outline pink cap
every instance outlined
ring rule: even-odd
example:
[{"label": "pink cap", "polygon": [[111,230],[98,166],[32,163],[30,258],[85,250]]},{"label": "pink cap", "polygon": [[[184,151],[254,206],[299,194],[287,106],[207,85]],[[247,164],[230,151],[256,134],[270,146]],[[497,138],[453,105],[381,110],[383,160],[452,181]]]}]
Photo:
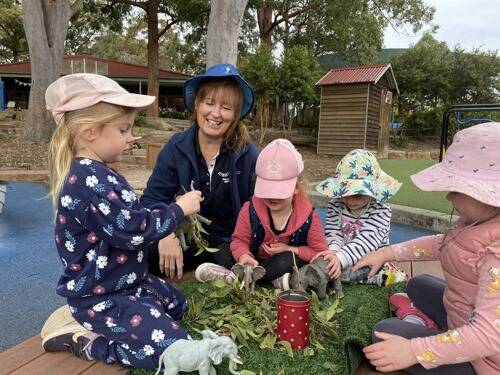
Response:
[{"label": "pink cap", "polygon": [[261,152],[256,163],[256,173],[257,175],[254,195],[259,198],[278,199],[285,199],[292,196],[296,187],[297,179],[304,167],[302,158],[291,142],[285,139],[276,139],[267,145]]},{"label": "pink cap", "polygon": [[51,84],[47,89],[45,95],[46,107],[52,114],[57,124],[60,122],[65,112],[86,108],[101,102],[118,105],[119,106],[137,108],[146,108],[154,102],[157,97],[130,93],[113,80],[101,75],[82,73],[84,74],[72,74],[61,77]]}]

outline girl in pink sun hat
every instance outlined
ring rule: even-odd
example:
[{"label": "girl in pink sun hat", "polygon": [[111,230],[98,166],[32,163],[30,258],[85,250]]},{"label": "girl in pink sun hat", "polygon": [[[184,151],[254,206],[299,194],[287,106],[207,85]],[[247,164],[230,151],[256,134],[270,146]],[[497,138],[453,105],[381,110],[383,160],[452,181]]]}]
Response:
[{"label": "girl in pink sun hat", "polygon": [[308,198],[300,178],[303,168],[302,156],[287,139],[275,139],[261,151],[256,163],[256,179],[254,195],[240,210],[230,246],[231,251],[222,267],[210,264],[200,265],[197,271],[199,281],[207,281],[215,276],[229,279],[232,273],[229,269],[237,262],[244,265],[262,266],[266,273],[258,282],[272,282],[275,287],[285,290],[290,288],[289,279],[294,263],[293,254],[295,254],[297,266],[300,267],[308,262],[317,254],[327,248],[322,225],[318,216]]},{"label": "girl in pink sun hat", "polygon": [[[367,254],[356,264],[355,269],[368,266],[373,274],[386,261],[441,260],[445,281],[429,275],[420,275],[409,280],[407,287],[407,298],[391,297],[398,311],[414,311],[401,319],[393,318],[381,321],[374,328],[373,344],[364,349],[365,355],[379,371],[391,371],[403,369],[412,374],[500,374],[500,153],[497,148],[500,143],[500,123],[492,122],[474,126],[458,132],[443,161],[412,176],[413,182],[423,191],[447,191],[447,197],[461,216],[456,225],[444,234],[424,237],[383,248],[378,252]],[[426,322],[425,316],[437,323],[437,328],[431,328]]]}]

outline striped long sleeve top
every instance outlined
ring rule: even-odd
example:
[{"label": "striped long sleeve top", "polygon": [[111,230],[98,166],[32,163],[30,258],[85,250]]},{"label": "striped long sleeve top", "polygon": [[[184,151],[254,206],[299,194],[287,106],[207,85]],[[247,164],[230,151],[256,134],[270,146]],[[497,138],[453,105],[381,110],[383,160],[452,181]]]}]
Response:
[{"label": "striped long sleeve top", "polygon": [[388,203],[382,202],[371,201],[361,214],[356,215],[350,212],[341,199],[334,198],[328,203],[327,216],[325,228],[326,239],[330,250],[335,251],[342,265],[342,269],[355,264],[364,255],[369,252],[376,251],[381,247],[389,244],[389,238],[391,214],[391,209]]}]

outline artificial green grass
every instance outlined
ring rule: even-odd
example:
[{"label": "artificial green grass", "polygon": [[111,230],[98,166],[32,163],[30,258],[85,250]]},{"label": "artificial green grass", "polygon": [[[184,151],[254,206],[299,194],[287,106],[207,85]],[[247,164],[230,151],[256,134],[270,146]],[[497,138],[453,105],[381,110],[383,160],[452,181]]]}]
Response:
[{"label": "artificial green grass", "polygon": [[452,209],[452,205],[445,199],[446,193],[442,192],[425,192],[416,187],[410,179],[410,175],[420,171],[436,163],[436,161],[430,160],[394,160],[380,160],[379,162],[382,169],[387,173],[398,180],[403,184],[398,193],[389,201],[391,203],[446,213],[450,213]]},{"label": "artificial green grass", "polygon": [[[351,373],[355,370],[361,358],[360,348],[370,343],[372,327],[379,321],[389,316],[389,310],[387,301],[390,294],[403,290],[405,285],[399,284],[385,288],[369,285],[344,285],[345,296],[340,302],[340,307],[344,310],[333,318],[339,323],[339,335],[342,341],[340,344],[330,341],[325,344],[326,351],[315,351],[315,355],[311,357],[304,356],[301,351],[294,351],[293,358],[289,357],[286,352],[276,349],[269,349],[261,350],[253,341],[248,343],[248,347],[240,347],[240,355],[244,364],[238,368],[265,375],[274,374],[293,375],[312,374],[322,374],[343,375]],[[197,299],[206,298],[210,293],[212,286],[191,282],[177,285],[188,296],[193,296]],[[229,375],[228,363],[226,359],[222,364],[216,367],[218,374]],[[136,369],[130,372],[134,375],[154,374],[154,372]],[[182,325],[189,327],[189,322],[182,321]],[[334,298],[330,296],[330,303],[334,302]],[[185,374],[197,374],[197,372]]]}]

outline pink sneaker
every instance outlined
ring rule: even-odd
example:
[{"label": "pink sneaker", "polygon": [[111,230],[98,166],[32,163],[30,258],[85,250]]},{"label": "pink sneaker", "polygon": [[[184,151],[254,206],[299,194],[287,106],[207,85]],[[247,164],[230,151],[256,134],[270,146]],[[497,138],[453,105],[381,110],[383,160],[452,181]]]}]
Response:
[{"label": "pink sneaker", "polygon": [[206,263],[200,264],[197,268],[195,272],[195,278],[200,282],[209,282],[216,279],[221,279],[230,284],[236,279],[236,275],[231,271],[222,266],[212,263]]},{"label": "pink sneaker", "polygon": [[414,306],[406,293],[395,293],[389,298],[389,302],[391,309],[398,318],[402,320],[406,317],[410,315],[416,316],[423,320],[427,328],[439,329],[436,323],[425,314]]}]

